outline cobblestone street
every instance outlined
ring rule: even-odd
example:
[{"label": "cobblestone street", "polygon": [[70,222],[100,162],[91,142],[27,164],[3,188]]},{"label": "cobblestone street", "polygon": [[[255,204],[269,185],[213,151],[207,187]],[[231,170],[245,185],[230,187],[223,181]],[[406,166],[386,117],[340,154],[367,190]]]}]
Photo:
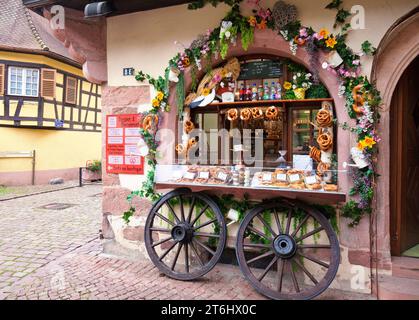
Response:
[{"label": "cobblestone street", "polygon": [[[134,261],[116,258],[102,253],[102,244],[98,236],[101,218],[101,186],[96,185],[64,190],[7,201],[0,202],[0,299],[162,299],[205,299],[209,300],[218,299],[222,300],[243,299],[264,299],[244,279],[238,267],[219,264],[208,274],[200,280],[189,282],[176,281],[161,275],[153,265],[147,260]],[[368,299],[370,296],[343,293],[335,290],[327,290],[319,299]],[[65,203],[75,205],[62,210],[40,209],[50,203]]]}]

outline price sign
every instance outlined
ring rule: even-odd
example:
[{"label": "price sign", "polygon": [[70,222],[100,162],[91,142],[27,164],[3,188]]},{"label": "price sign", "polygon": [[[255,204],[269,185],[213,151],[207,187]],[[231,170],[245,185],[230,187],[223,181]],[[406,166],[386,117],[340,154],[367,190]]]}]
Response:
[{"label": "price sign", "polygon": [[207,171],[202,171],[200,172],[199,173],[199,178],[202,179],[209,179],[209,172]]},{"label": "price sign", "polygon": [[277,174],[277,178],[275,178],[279,181],[283,182],[287,182],[287,175],[285,174]]},{"label": "price sign", "polygon": [[263,174],[262,180],[265,182],[271,182],[272,180],[272,174],[270,173],[267,173]]},{"label": "price sign", "polygon": [[289,181],[292,183],[300,181],[300,175],[298,174],[291,174],[289,177]]},{"label": "price sign", "polygon": [[106,172],[114,174],[124,173],[125,174],[144,174],[144,158],[139,155],[137,144],[141,137],[140,133],[141,115],[137,114],[121,114],[119,115],[108,115],[106,121]]},{"label": "price sign", "polygon": [[228,176],[227,174],[223,172],[219,172],[217,176],[217,180],[218,179],[222,181],[226,181]]},{"label": "price sign", "polygon": [[184,176],[184,178],[190,180],[194,180],[196,176],[196,173],[192,172],[186,172]]},{"label": "price sign", "polygon": [[305,180],[306,184],[310,185],[315,184],[317,183],[317,179],[316,176],[309,176],[305,178]]}]

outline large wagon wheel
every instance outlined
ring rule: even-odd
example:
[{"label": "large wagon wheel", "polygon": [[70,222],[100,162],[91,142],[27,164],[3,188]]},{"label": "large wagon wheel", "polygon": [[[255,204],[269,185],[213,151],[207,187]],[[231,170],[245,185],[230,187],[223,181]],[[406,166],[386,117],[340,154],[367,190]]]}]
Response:
[{"label": "large wagon wheel", "polygon": [[147,251],[154,265],[163,273],[172,278],[180,280],[191,280],[202,276],[209,272],[216,264],[220,258],[226,242],[226,226],[224,218],[219,208],[213,200],[204,194],[200,193],[193,193],[188,189],[177,189],[163,196],[152,208],[147,219],[145,227],[145,242]]},{"label": "large wagon wheel", "polygon": [[278,201],[280,202],[263,204],[250,211],[240,225],[237,238],[236,253],[241,270],[247,279],[257,291],[273,299],[312,299],[328,288],[336,275],[340,259],[340,250],[337,238],[329,222],[319,211],[299,202]]}]

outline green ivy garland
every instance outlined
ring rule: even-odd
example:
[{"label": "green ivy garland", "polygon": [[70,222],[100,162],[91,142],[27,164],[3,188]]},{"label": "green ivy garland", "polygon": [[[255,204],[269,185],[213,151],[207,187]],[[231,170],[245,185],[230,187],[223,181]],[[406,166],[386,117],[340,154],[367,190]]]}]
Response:
[{"label": "green ivy garland", "polygon": [[[277,30],[269,9],[254,11],[254,15],[249,17],[242,16],[239,6],[240,0],[200,0],[190,4],[188,9],[199,9],[209,3],[215,6],[219,3],[224,3],[231,6],[231,10],[223,20],[232,22],[233,29],[230,30],[233,36],[240,36],[243,47],[246,51],[253,41],[254,30],[267,28],[277,31],[284,39],[289,42],[291,51],[294,55],[299,46],[303,46],[309,40],[318,49],[326,52],[337,51],[344,63],[337,69],[331,69],[341,80],[341,94],[345,97],[348,115],[357,121],[354,127],[346,123],[340,124],[343,128],[356,134],[359,147],[370,164],[366,170],[353,169],[354,186],[349,193],[352,199],[345,204],[342,209],[343,216],[352,219],[351,226],[357,225],[364,214],[372,212],[372,200],[374,196],[374,182],[377,177],[375,166],[377,151],[377,144],[380,140],[375,129],[376,124],[379,120],[378,112],[381,101],[380,94],[366,77],[359,76],[360,66],[360,55],[353,52],[346,44],[346,39],[349,26],[345,23],[349,15],[342,7],[343,0],[334,0],[325,8],[337,10],[335,25],[343,25],[341,33],[333,34],[324,29],[317,32],[312,28],[302,26],[301,21],[292,21]],[[206,35],[201,35],[197,45],[186,49],[169,61],[169,66],[165,72],[165,78],[160,77],[156,79],[139,71],[136,77],[138,81],[147,80],[157,91],[156,97],[152,103],[152,109],[147,113],[156,114],[160,111],[169,111],[168,99],[169,95],[168,90],[169,86],[168,75],[171,68],[180,71],[176,89],[178,108],[178,115],[182,114],[184,94],[184,71],[190,67],[194,68],[202,65],[202,61],[206,61],[206,69],[210,68],[213,54],[222,54],[223,58],[227,54],[230,43],[224,36],[220,37],[220,26]],[[150,150],[148,161],[150,169],[141,190],[132,193],[127,199],[131,202],[133,196],[139,195],[154,201],[161,196],[154,193],[153,187],[154,183],[155,157],[157,146],[153,135],[143,131],[143,135]],[[365,111],[362,115],[356,114],[352,107],[354,103],[353,89],[361,83],[362,96],[366,97],[364,105]],[[366,40],[362,45],[363,54],[374,54],[375,48]],[[127,221],[136,209],[132,208],[124,214]]]}]

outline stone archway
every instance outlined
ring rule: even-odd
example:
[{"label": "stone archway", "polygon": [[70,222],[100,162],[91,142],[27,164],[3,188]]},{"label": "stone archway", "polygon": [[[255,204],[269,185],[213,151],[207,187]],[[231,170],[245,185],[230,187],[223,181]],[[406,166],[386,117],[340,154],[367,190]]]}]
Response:
[{"label": "stone archway", "polygon": [[399,80],[406,69],[409,65],[419,54],[419,7],[397,21],[389,30],[381,42],[374,60],[371,79],[376,82],[377,89],[381,92],[383,100],[380,123],[378,129],[382,138],[380,145],[380,152],[378,158],[378,168],[380,176],[377,186],[377,203],[375,207],[377,223],[377,241],[379,265],[390,268],[391,264],[390,235],[390,136],[390,107],[393,94]]}]

